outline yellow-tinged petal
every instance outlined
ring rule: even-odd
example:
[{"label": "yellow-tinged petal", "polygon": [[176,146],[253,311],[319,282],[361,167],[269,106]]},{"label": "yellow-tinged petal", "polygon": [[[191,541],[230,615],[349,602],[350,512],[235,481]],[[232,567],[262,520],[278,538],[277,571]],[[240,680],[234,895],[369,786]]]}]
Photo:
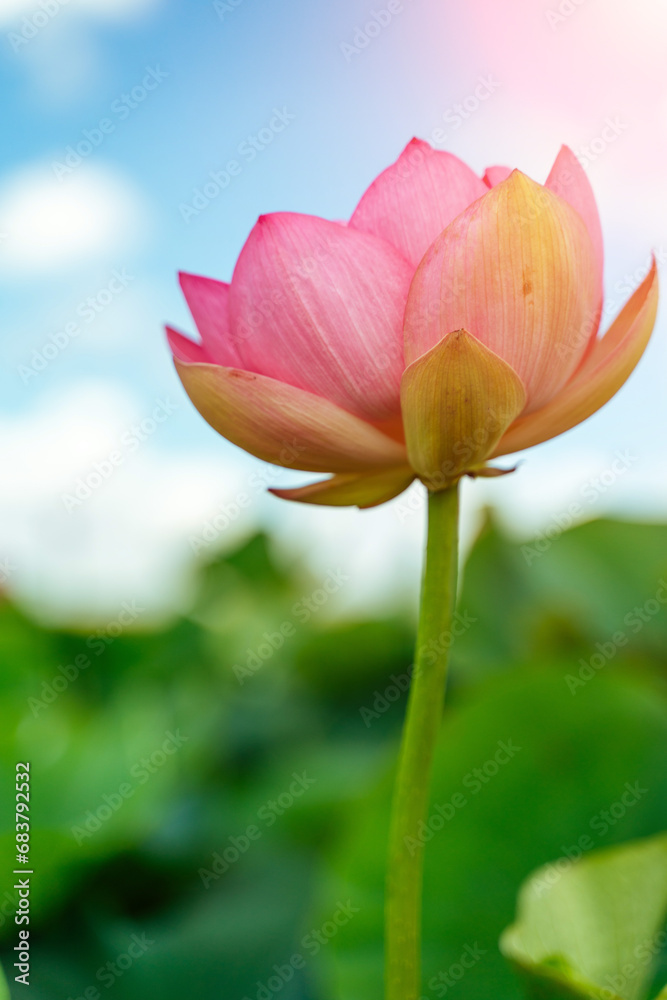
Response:
[{"label": "yellow-tinged petal", "polygon": [[314,472],[362,472],[406,463],[405,448],[365,421],[347,412],[328,400],[271,378],[243,370],[208,364],[188,364],[175,359],[176,368],[188,395],[205,420],[224,437],[257,457],[273,464]]},{"label": "yellow-tinged petal", "polygon": [[654,259],[648,276],[626,304],[606,334],[595,345],[571,380],[545,407],[516,421],[502,438],[492,457],[526,449],[565,432],[586,419],[607,403],[624,384],[636,366],[647,345],[653,329],[658,303],[658,278]]},{"label": "yellow-tinged petal", "polygon": [[598,320],[599,286],[592,240],[579,214],[562,198],[516,171],[459,215],[434,241],[417,269],[409,293],[404,319],[405,359],[409,364],[436,345],[450,331],[464,328],[514,368],[527,390],[527,409],[538,410],[566,384],[581,362]]},{"label": "yellow-tinged petal", "polygon": [[390,500],[405,490],[415,478],[413,470],[405,466],[364,475],[336,475],[327,480],[294,489],[273,489],[269,491],[280,498],[314,504],[338,506],[356,505],[361,508],[372,507]]},{"label": "yellow-tinged petal", "polygon": [[461,329],[448,334],[433,348],[408,366],[402,379],[401,398],[409,462],[430,489],[445,488],[489,457],[504,432],[525,406],[526,394],[522,381],[509,364],[465,330]]}]

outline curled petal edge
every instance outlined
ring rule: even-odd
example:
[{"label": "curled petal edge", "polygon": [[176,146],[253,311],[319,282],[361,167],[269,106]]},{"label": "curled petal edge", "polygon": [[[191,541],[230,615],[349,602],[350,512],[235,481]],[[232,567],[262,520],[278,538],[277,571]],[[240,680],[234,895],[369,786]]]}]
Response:
[{"label": "curled petal edge", "polygon": [[546,406],[514,422],[503,436],[491,457],[496,457],[526,449],[563,433],[582,422],[606,404],[618,391],[628,379],[644,352],[654,327],[658,301],[658,282],[656,262],[654,257],[649,274],[627,302],[605,335],[597,341],[569,382]]},{"label": "curled petal edge", "polygon": [[404,447],[369,424],[328,400],[271,378],[243,370],[208,364],[187,364],[175,358],[174,363],[188,396],[205,420],[224,437],[262,460],[281,466],[321,473],[358,473],[405,464],[406,455]]},{"label": "curled petal edge", "polygon": [[240,357],[236,345],[231,341],[229,313],[229,284],[210,278],[185,272],[179,272],[179,283],[196,325],[208,358],[214,363],[227,366],[240,366]]},{"label": "curled petal edge", "polygon": [[181,362],[190,363],[213,363],[211,358],[203,344],[195,341],[169,326],[165,327],[167,338],[172,355]]},{"label": "curled petal edge", "polygon": [[397,496],[405,490],[415,478],[415,471],[406,466],[366,474],[350,475],[341,474],[335,475],[329,479],[305,486],[291,489],[281,489],[273,488],[268,491],[279,498],[313,504],[337,506],[346,506],[355,505],[363,509],[379,505]]}]

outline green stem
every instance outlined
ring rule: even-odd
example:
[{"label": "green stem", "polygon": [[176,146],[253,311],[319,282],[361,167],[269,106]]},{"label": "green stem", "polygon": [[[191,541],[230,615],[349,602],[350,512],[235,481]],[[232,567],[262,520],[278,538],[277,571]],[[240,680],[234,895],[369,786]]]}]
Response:
[{"label": "green stem", "polygon": [[419,1000],[421,963],[421,911],[424,845],[420,836],[420,821],[426,821],[433,756],[442,716],[450,644],[448,639],[456,592],[458,553],[458,489],[454,488],[428,494],[428,535],[415,660],[394,790],[390,831],[385,917],[385,1000]]}]

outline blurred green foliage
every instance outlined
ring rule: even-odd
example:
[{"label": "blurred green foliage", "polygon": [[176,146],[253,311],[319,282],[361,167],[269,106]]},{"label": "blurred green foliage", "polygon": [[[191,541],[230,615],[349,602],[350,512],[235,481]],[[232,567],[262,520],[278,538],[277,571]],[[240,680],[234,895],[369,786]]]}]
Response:
[{"label": "blurred green foliage", "polygon": [[[48,1000],[114,995],[129,1000],[269,1000],[381,1000],[383,876],[388,802],[413,644],[413,614],[335,623],[309,599],[321,584],[299,566],[281,568],[262,534],[201,570],[197,597],[185,618],[149,628],[126,607],[113,622],[76,631],[44,629],[8,600],[0,606],[0,744],[6,788],[0,799],[3,871],[0,918],[4,969],[11,970],[16,934],[11,873],[14,863],[13,775],[16,762],[30,760],[32,776],[31,999]],[[567,854],[667,830],[667,712],[666,639],[667,527],[600,521],[577,528],[534,550],[507,539],[489,519],[466,566],[459,608],[464,627],[453,645],[451,682],[435,777],[425,882],[425,999],[449,995],[465,1000],[520,1000],[522,986],[497,950],[498,936],[513,919],[518,886],[532,869]],[[447,976],[464,953],[470,966],[460,982]]]}]

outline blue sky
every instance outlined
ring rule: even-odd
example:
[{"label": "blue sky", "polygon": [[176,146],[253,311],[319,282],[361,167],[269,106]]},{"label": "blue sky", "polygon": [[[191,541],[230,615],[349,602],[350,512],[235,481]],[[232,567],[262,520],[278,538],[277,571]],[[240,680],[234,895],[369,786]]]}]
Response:
[{"label": "blue sky", "polygon": [[[156,608],[187,602],[187,572],[196,539],[215,512],[228,511],[260,465],[216,437],[185,400],[163,340],[163,322],[192,329],[175,277],[179,268],[229,280],[237,254],[259,213],[289,209],[336,218],[349,216],[365,186],[416,135],[432,138],[482,171],[489,162],[511,163],[543,180],[563,140],[582,154],[600,202],[607,253],[606,285],[614,313],[639,280],[651,248],[661,251],[667,215],[663,181],[667,103],[656,39],[664,37],[664,15],[656,1],[589,0],[565,17],[556,3],[515,0],[502,13],[487,0],[463,6],[420,0],[374,4],[353,0],[335,4],[156,0],[6,1],[0,14],[0,71],[4,132],[0,153],[0,285],[3,355],[0,415],[7,482],[0,489],[0,555],[11,562],[11,586],[45,613],[105,615],[133,588]],[[585,518],[608,510],[657,516],[666,513],[664,446],[664,330],[661,323],[648,357],[616,401],[590,423],[529,456],[517,476],[467,489],[471,512],[492,501],[516,530],[543,530],[584,491],[589,478],[612,467],[618,448],[638,457],[582,510]],[[213,544],[228,545],[258,524],[268,524],[285,550],[303,549],[319,573],[345,552],[355,581],[340,605],[370,594],[380,600],[417,580],[422,513],[308,510],[253,493],[252,504],[229,520]],[[106,457],[166,397],[176,407],[75,511],[62,499]],[[193,200],[234,159],[236,175],[205,203]],[[617,137],[599,146],[608,120],[617,122]]]}]

